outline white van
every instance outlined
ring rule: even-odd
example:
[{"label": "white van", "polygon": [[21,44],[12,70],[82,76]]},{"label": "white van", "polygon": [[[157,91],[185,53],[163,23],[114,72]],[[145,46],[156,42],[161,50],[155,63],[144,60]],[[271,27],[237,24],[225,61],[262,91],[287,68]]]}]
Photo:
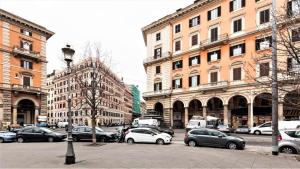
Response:
[{"label": "white van", "polygon": [[[256,127],[252,127],[250,131],[251,134],[257,134],[255,135],[266,134],[272,134],[272,124],[271,122],[267,122],[265,123],[260,125]],[[278,121],[278,130],[289,129],[295,129],[299,127],[300,127],[300,121]]]},{"label": "white van", "polygon": [[132,126],[137,127],[140,125],[146,125],[157,126],[159,125],[157,119],[141,119],[137,118],[133,120],[132,125]]},{"label": "white van", "polygon": [[206,120],[202,119],[203,120],[196,120],[192,118],[188,123],[186,127],[186,131],[188,131],[192,129],[199,128],[205,128],[206,126]]},{"label": "white van", "polygon": [[68,122],[58,122],[57,126],[60,128],[65,128],[68,124]]}]

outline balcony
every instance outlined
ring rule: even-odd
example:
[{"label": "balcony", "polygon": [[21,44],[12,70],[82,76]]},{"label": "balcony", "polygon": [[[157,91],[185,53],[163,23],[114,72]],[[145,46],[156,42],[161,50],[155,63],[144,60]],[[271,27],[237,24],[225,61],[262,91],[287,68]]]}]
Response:
[{"label": "balcony", "polygon": [[143,98],[153,97],[158,96],[166,96],[170,94],[171,92],[171,90],[170,89],[167,89],[158,91],[144,92],[143,94]]},{"label": "balcony", "polygon": [[227,33],[225,34],[220,35],[215,39],[213,40],[210,38],[203,41],[201,41],[200,45],[202,49],[205,49],[220,45],[227,44],[229,40],[229,37]]},{"label": "balcony", "polygon": [[15,46],[14,48],[13,46],[13,51],[12,51],[14,56],[17,56],[24,57],[38,61],[42,60],[39,53],[31,51]]},{"label": "balcony", "polygon": [[227,90],[229,83],[228,85],[228,81],[218,81],[220,82],[216,82],[204,84],[200,86],[199,85],[199,90],[203,91],[216,90],[220,89],[225,90]]},{"label": "balcony", "polygon": [[159,62],[170,59],[171,55],[171,52],[165,52],[163,53],[162,53],[161,57],[155,58],[153,57],[155,56],[149,57],[148,57],[143,61],[144,65],[144,66]]},{"label": "balcony", "polygon": [[8,83],[0,83],[0,89],[10,89],[11,87],[12,86]]},{"label": "balcony", "polygon": [[41,93],[41,88],[38,87],[28,86],[13,84],[12,83],[11,87],[13,91],[25,92],[30,93]]}]

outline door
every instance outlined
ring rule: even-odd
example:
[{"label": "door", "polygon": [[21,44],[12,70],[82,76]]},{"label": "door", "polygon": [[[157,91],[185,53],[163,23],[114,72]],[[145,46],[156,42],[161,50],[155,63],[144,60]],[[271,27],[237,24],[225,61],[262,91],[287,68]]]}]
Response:
[{"label": "door", "polygon": [[259,128],[262,134],[272,134],[272,130],[271,123],[266,123],[261,126]]},{"label": "door", "polygon": [[85,129],[82,135],[83,135],[83,139],[86,139],[91,140],[92,138],[92,128],[88,127],[85,127]]},{"label": "door", "polygon": [[18,112],[17,119],[17,123],[20,124],[24,124],[25,122],[25,118],[24,114],[19,114]]},{"label": "door", "polygon": [[34,127],[36,128],[33,128],[33,132],[32,137],[33,137],[33,141],[43,141],[47,140],[47,137],[43,131],[38,128]]},{"label": "door", "polygon": [[[218,131],[211,130],[207,132],[209,133],[209,137],[208,139],[209,141],[209,146],[218,147],[224,147],[226,146],[226,142],[225,135],[222,133]],[[220,137],[221,136],[223,137]]]},{"label": "door", "polygon": [[144,130],[144,135],[145,133],[144,139],[145,137],[145,142],[151,143],[155,143],[156,141],[156,137],[157,137],[156,133],[153,132],[148,130]]},{"label": "door", "polygon": [[196,139],[197,143],[197,145],[204,146],[205,146],[209,145],[209,141],[208,134],[207,130],[202,129],[200,130],[195,130],[190,133],[193,134]]},{"label": "door", "polygon": [[33,130],[34,129],[30,127],[25,129],[21,132],[21,136],[26,140],[30,141],[34,141],[34,137],[33,134],[34,136]]}]

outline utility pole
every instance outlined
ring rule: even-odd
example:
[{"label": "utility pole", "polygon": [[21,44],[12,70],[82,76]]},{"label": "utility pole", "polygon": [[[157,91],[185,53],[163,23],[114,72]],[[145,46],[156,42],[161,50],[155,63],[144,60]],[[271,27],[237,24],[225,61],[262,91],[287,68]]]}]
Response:
[{"label": "utility pole", "polygon": [[278,90],[277,71],[277,39],[276,35],[277,31],[276,18],[276,0],[272,0],[272,12],[273,16],[272,21],[272,155],[278,155],[278,109]]}]

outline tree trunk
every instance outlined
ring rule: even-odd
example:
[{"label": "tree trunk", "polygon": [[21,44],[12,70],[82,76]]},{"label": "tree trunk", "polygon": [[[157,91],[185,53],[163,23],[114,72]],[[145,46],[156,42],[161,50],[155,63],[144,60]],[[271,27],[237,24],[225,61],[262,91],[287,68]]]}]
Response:
[{"label": "tree trunk", "polygon": [[96,129],[95,131],[96,123],[95,114],[95,110],[92,110],[92,120],[91,118],[92,122],[92,143],[95,144],[97,143],[96,134]]}]

